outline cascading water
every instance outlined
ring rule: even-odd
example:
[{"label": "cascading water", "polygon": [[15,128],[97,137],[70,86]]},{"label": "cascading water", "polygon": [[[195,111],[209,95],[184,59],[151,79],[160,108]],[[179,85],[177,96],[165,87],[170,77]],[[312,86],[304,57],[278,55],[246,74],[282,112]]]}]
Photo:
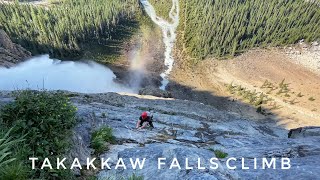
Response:
[{"label": "cascading water", "polygon": [[140,0],[141,3],[144,7],[145,11],[152,20],[155,23],[162,29],[163,35],[163,41],[165,45],[165,60],[164,62],[167,68],[167,70],[161,74],[162,79],[163,78],[162,82],[162,86],[159,88],[164,90],[169,82],[167,78],[171,71],[172,71],[174,60],[172,54],[172,50],[174,46],[174,44],[176,40],[176,32],[175,32],[178,26],[179,22],[179,1],[177,0],[172,0],[172,7],[170,11],[169,16],[172,21],[172,23],[169,22],[165,20],[160,17],[158,17],[153,6],[147,1],[149,0]]}]

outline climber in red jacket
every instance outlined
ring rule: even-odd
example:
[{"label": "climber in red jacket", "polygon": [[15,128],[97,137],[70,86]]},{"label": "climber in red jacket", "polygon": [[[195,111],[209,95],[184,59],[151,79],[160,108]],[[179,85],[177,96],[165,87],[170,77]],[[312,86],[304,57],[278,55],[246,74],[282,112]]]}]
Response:
[{"label": "climber in red jacket", "polygon": [[154,116],[149,116],[147,112],[143,112],[139,118],[138,123],[137,121],[136,128],[138,129],[142,129],[149,125],[150,127],[154,128],[152,121],[153,117]]}]

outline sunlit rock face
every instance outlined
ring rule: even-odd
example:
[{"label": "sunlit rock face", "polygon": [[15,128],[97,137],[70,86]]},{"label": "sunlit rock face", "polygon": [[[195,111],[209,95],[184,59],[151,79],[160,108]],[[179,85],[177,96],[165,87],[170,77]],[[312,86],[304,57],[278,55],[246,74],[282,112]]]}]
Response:
[{"label": "sunlit rock face", "polygon": [[10,68],[0,68],[0,90],[11,90],[24,89],[28,88],[37,90],[41,89],[56,90],[64,90],[76,92],[91,93],[114,92],[134,92],[123,85],[113,82],[116,77],[112,71],[108,68],[92,61],[81,62],[65,61],[50,59],[48,55],[37,56]]},{"label": "sunlit rock face", "polygon": [[[269,120],[260,121],[243,118],[237,114],[218,110],[212,107],[197,102],[153,97],[149,96],[129,95],[114,93],[92,94],[70,93],[66,92],[72,102],[78,109],[77,114],[79,121],[74,130],[73,147],[68,158],[71,159],[78,158],[84,166],[87,158],[93,158],[90,142],[91,132],[103,126],[110,126],[116,139],[116,144],[109,145],[109,150],[104,152],[100,157],[105,159],[110,158],[109,164],[111,170],[101,170],[97,173],[99,178],[113,177],[118,178],[129,176],[133,174],[142,175],[146,179],[281,179],[317,179],[320,171],[319,163],[320,153],[319,128],[314,127],[292,132],[290,136],[304,133],[300,138],[288,138],[289,131]],[[154,129],[135,130],[136,121],[145,109],[154,115]],[[215,161],[218,165],[218,169],[210,169],[210,158],[217,158],[213,150],[219,150],[228,153],[227,157]],[[145,164],[142,169],[132,169],[129,158],[146,158]],[[13,101],[10,92],[0,92],[0,106]],[[262,158],[276,158],[275,167],[263,169]],[[291,169],[281,170],[281,158],[291,158]],[[115,170],[119,158],[123,158],[127,169],[120,168]],[[230,165],[237,168],[233,170],[226,166],[226,161],[233,156],[238,161],[232,161]],[[181,169],[177,167],[169,169],[175,157],[178,161]],[[158,170],[158,158],[166,158],[161,166]],[[187,163],[186,158],[188,158],[188,166],[193,169],[186,169]],[[206,169],[198,169],[203,167]]]}]

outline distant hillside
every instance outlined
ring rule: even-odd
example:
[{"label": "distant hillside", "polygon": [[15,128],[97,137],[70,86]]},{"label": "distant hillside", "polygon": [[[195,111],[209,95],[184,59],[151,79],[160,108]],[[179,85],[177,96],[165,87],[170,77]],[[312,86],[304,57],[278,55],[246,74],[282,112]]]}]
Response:
[{"label": "distant hillside", "polygon": [[0,4],[0,28],[4,29],[9,35],[13,41],[21,45],[34,53],[48,53],[53,56],[61,58],[66,57],[74,57],[81,56],[82,50],[87,46],[92,47],[105,45],[112,40],[119,39],[118,36],[126,36],[131,35],[121,26],[119,33],[118,25],[126,25],[130,27],[133,26],[131,20],[137,15],[136,11],[139,5],[137,1],[125,0],[65,0],[58,4],[50,6],[50,8],[25,4],[16,3],[12,4]]},{"label": "distant hillside", "polygon": [[[271,0],[267,1],[259,0],[206,0],[200,1],[192,0],[184,1],[180,0],[180,21],[177,47],[181,47],[187,55],[198,60],[208,57],[224,57],[233,56],[255,47],[280,46],[296,43],[300,38],[308,42],[320,39],[320,14],[319,1],[291,0]],[[108,53],[113,54],[118,51],[119,42],[131,35],[134,28],[138,27],[137,16],[141,15],[142,8],[138,6],[140,1],[124,0],[66,0],[49,7],[51,8],[17,4],[0,4],[0,28],[4,29],[14,41],[34,53],[48,53],[53,56],[61,58],[78,57],[83,56],[83,49],[109,49]],[[155,7],[159,15],[167,19],[172,3],[167,0],[149,0]]]},{"label": "distant hillside", "polygon": [[[246,1],[240,0],[204,0],[202,1],[192,0],[180,1],[180,6],[181,10],[180,15],[180,24],[179,47],[185,47],[188,54],[195,58],[202,59],[206,57],[218,57],[233,56],[254,47],[279,46],[295,43],[300,39],[304,39],[308,42],[316,40],[320,38],[320,9],[317,1],[309,1],[309,4],[302,0],[271,0],[267,1],[261,0],[250,0]],[[156,6],[158,13],[164,16],[165,12],[171,7],[171,1],[159,0],[150,0]]]}]

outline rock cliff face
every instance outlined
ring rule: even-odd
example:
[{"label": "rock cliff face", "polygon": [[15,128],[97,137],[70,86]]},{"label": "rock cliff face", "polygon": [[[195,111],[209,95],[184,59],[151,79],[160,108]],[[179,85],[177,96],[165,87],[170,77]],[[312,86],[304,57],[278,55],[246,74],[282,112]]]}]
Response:
[{"label": "rock cliff face", "polygon": [[[102,179],[110,176],[118,178],[133,174],[143,175],[145,179],[246,179],[317,179],[320,171],[319,161],[320,155],[320,128],[312,127],[289,131],[283,128],[270,120],[259,121],[241,118],[238,114],[228,113],[200,103],[180,100],[156,98],[152,96],[124,95],[114,93],[98,94],[87,94],[69,93],[71,100],[78,108],[78,116],[79,122],[75,129],[73,138],[74,146],[70,156],[79,158],[81,162],[85,163],[87,157],[91,157],[90,140],[90,135],[93,130],[105,125],[112,127],[117,144],[110,146],[110,150],[104,153],[99,157],[108,159],[112,170],[102,170],[98,171],[98,177]],[[147,110],[154,114],[154,129],[142,130],[138,131],[134,129],[136,121],[141,112]],[[219,150],[228,153],[228,157],[217,161],[218,168],[214,170],[209,168],[209,159],[215,157],[213,150]],[[143,169],[133,170],[130,165],[129,158],[147,158]],[[262,169],[261,160],[263,158],[276,158],[276,169]],[[281,157],[291,158],[291,168],[287,170],[281,170]],[[1,92],[0,97],[0,106],[13,100],[8,92]],[[118,158],[123,158],[127,165],[127,169],[114,169]],[[238,160],[229,164],[238,168],[232,170],[226,167],[226,160],[232,156]],[[174,157],[178,160],[182,169],[169,168]],[[158,171],[158,161],[159,157],[166,158],[165,163]],[[243,163],[251,169],[242,170],[241,158],[245,159]],[[185,170],[186,163],[185,158],[189,158],[188,165],[194,169]],[[200,163],[205,169],[198,169],[198,158],[200,158]],[[254,169],[254,158],[257,158],[257,169]]]},{"label": "rock cliff face", "polygon": [[31,57],[31,53],[29,52],[19,45],[16,44],[12,42],[7,34],[1,28],[0,30],[0,67],[2,66],[6,67],[10,67],[30,57]]}]

